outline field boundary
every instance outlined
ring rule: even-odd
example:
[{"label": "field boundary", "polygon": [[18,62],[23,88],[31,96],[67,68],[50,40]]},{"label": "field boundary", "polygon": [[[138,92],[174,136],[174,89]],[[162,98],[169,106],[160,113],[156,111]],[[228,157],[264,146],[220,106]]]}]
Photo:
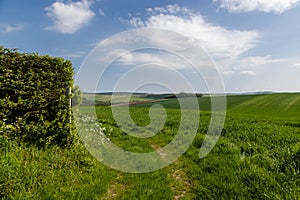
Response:
[{"label": "field boundary", "polygon": [[155,100],[149,100],[141,101],[137,101],[126,103],[120,103],[111,105],[111,107],[120,107],[134,105],[138,105],[148,103],[160,102],[164,101],[168,101],[170,99],[159,99]]}]

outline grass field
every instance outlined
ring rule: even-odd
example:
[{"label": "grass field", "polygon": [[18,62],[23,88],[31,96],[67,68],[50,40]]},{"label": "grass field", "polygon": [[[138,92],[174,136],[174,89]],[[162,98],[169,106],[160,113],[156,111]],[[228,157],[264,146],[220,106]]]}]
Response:
[{"label": "grass field", "polygon": [[[201,113],[198,132],[194,141],[186,153],[175,162],[167,167],[151,173],[137,174],[125,173],[117,171],[105,166],[92,157],[81,144],[77,144],[71,149],[63,149],[56,147],[41,149],[12,141],[0,137],[0,197],[11,199],[168,199],[299,199],[300,193],[300,94],[270,94],[266,95],[232,95],[227,98],[228,109],[226,121],[220,138],[214,149],[207,157],[200,159],[198,155],[210,121],[210,98],[206,97],[199,98]],[[126,150],[136,152],[149,152],[164,146],[172,140],[178,129],[181,114],[177,101],[174,99],[158,103],[167,109],[167,121],[164,127],[155,136],[146,139],[136,138],[129,135],[120,130],[111,114],[111,107],[100,106],[96,107],[99,124],[105,129],[104,133],[112,142]],[[138,124],[145,127],[150,121],[149,108],[153,103],[130,106],[131,117]],[[81,107],[81,113],[89,114],[91,107]],[[185,101],[189,101],[188,97]]]},{"label": "grass field", "polygon": [[[230,113],[237,114],[261,117],[263,119],[270,118],[277,119],[287,119],[299,121],[300,119],[300,93],[279,93],[277,94],[269,94],[247,95],[233,95],[227,96],[227,111],[230,115]],[[210,111],[211,109],[211,97],[206,96],[198,99],[201,110],[206,111]],[[171,100],[159,103],[168,109],[180,109],[180,105],[176,99],[171,99]],[[137,107],[149,107],[153,105],[151,102],[147,104],[135,105]],[[188,97],[185,101],[192,101]],[[217,96],[212,98],[219,98]]]},{"label": "grass field", "polygon": [[[126,94],[115,94],[114,93],[113,98],[111,94],[104,94],[106,93],[101,94],[97,94],[83,93],[83,103],[89,105],[93,105],[98,102],[106,103],[110,103],[111,102],[114,104],[119,104],[128,101],[128,95]],[[133,94],[129,99],[129,102],[135,102],[149,100],[151,99],[147,98],[146,98],[142,95],[137,95]]]}]

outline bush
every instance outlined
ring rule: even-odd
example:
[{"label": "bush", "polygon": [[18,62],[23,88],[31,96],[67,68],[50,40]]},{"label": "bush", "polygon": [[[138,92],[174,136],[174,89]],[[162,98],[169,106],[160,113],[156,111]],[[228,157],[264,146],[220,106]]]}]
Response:
[{"label": "bush", "polygon": [[13,49],[9,49],[0,47],[0,134],[8,138],[21,140],[39,145],[54,144],[62,146],[71,144],[74,138],[73,127],[70,123],[71,115],[69,104],[70,97],[66,92],[66,88],[73,85],[73,70],[71,62],[62,58],[55,58],[48,56],[41,56],[37,54],[30,54],[20,53]]}]

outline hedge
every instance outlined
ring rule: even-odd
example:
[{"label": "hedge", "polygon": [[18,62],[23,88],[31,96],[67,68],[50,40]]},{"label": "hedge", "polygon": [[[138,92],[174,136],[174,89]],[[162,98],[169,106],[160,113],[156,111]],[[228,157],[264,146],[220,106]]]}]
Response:
[{"label": "hedge", "polygon": [[66,92],[66,88],[73,85],[73,68],[71,62],[62,58],[54,58],[46,55],[42,56],[35,53],[20,53],[13,49],[8,49],[0,46],[0,135],[9,139],[17,139],[41,146],[48,145],[55,145],[64,146],[72,144],[74,137],[73,124],[70,123],[71,112],[70,114],[69,100],[70,96]]}]

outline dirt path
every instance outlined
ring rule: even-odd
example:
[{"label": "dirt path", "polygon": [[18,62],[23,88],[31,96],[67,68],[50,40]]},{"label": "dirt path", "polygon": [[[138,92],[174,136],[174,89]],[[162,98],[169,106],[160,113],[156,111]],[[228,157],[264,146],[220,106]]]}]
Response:
[{"label": "dirt path", "polygon": [[116,199],[125,192],[126,188],[126,185],[123,185],[120,181],[122,177],[119,174],[114,181],[110,184],[107,190],[107,191],[102,198],[99,199],[104,200],[111,200]]},{"label": "dirt path", "polygon": [[[170,171],[169,176],[171,178],[172,182],[171,181],[170,188],[171,190],[174,194],[174,198],[175,200],[184,199],[188,198],[189,200],[188,196],[191,196],[192,192],[191,191],[191,185],[187,176],[183,170],[181,169],[181,165],[179,160],[176,161],[176,162],[172,164],[168,167]],[[155,144],[151,144],[152,148],[158,152],[164,160],[166,157],[166,153],[162,151],[161,151],[159,146]]]},{"label": "dirt path", "polygon": [[[168,175],[173,179],[173,181],[170,185],[170,187],[172,191],[174,194],[174,199],[177,200],[181,199],[185,199],[192,194],[191,191],[191,185],[187,176],[183,170],[182,170],[180,165],[180,161],[177,160],[173,165],[171,171],[172,172]],[[190,199],[189,197],[188,199]]]}]

